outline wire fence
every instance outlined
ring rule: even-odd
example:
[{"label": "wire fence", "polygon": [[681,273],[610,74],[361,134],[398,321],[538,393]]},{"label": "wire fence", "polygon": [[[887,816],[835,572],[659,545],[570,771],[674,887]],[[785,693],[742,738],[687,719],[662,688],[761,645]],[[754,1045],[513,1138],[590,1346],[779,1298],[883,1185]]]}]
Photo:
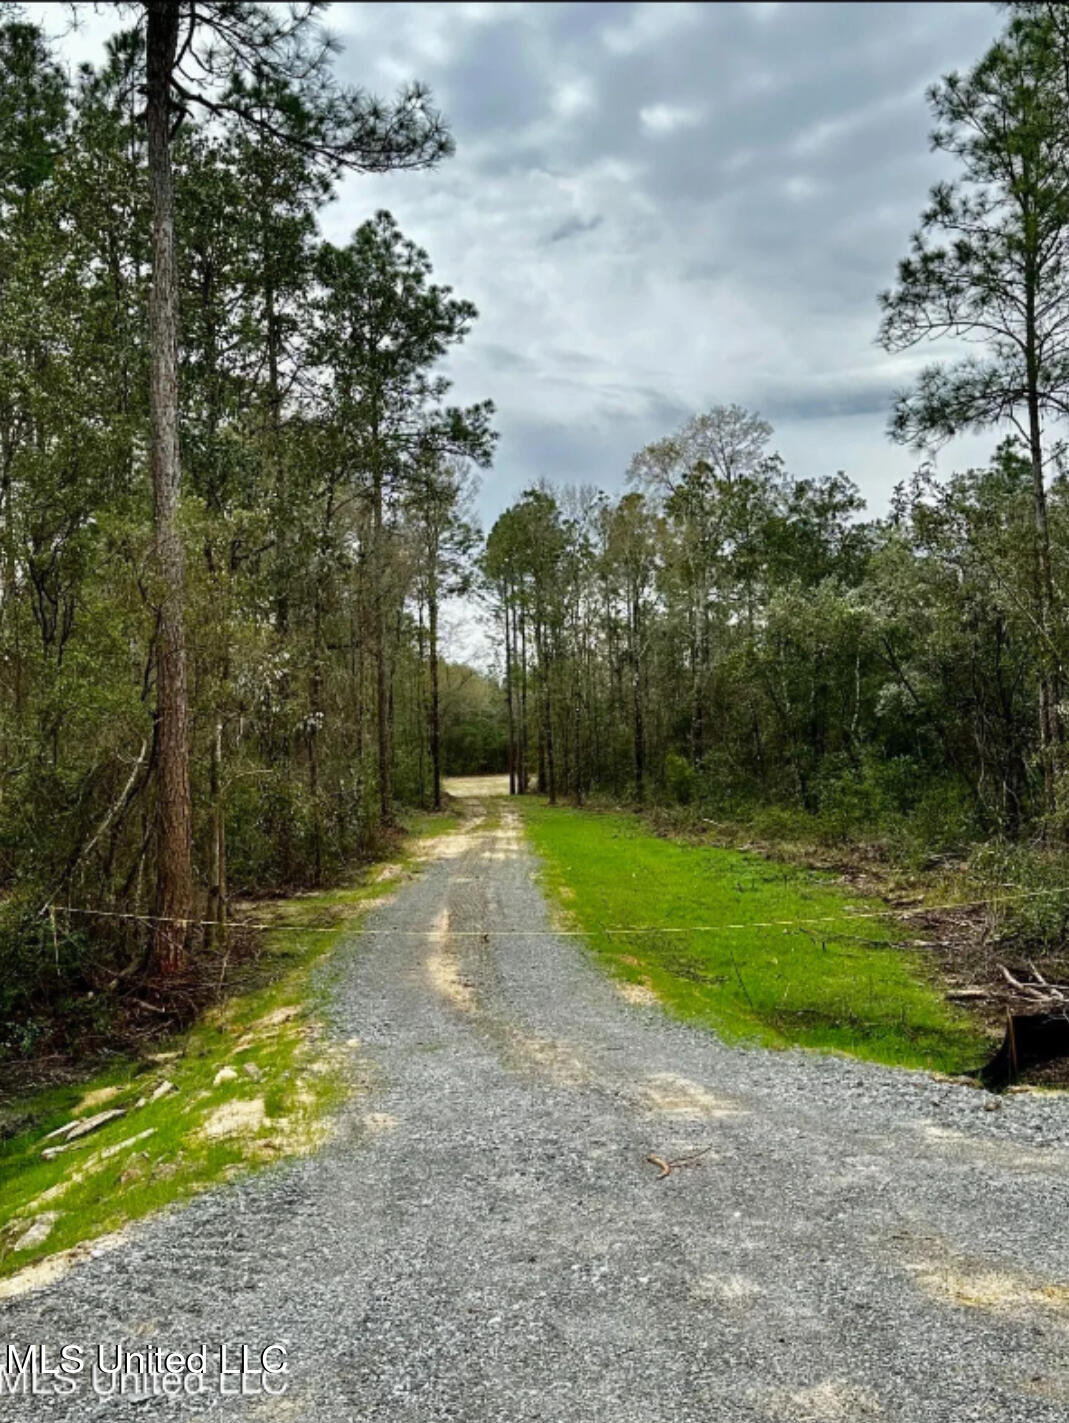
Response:
[{"label": "wire fence", "polygon": [[[837,913],[807,917],[676,926],[651,924],[598,927],[605,935],[655,934],[672,935],[728,932],[758,929],[788,929],[852,921],[903,919],[941,913],[995,908],[1020,901],[1069,894],[1069,886],[1027,890],[968,901],[951,901],[938,904],[920,904],[902,908],[887,907],[869,910],[845,908]],[[436,926],[353,926],[341,919],[325,924],[288,923],[272,920],[183,918],[69,905],[51,905],[46,912],[150,923],[174,923],[189,928],[241,928],[267,932],[338,933],[372,936],[430,936],[444,932]],[[543,933],[544,929],[491,929],[448,930],[449,937],[494,938],[524,938]],[[549,932],[560,937],[585,937],[591,930],[550,928]]]}]

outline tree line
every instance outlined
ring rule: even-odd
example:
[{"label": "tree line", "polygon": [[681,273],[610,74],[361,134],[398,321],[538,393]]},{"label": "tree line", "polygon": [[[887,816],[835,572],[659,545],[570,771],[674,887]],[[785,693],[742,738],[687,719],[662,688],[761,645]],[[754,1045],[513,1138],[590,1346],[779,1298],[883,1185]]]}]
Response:
[{"label": "tree line", "polygon": [[470,333],[476,309],[434,280],[429,258],[384,211],[367,218],[342,247],[321,240],[317,219],[343,172],[428,168],[452,152],[448,127],[417,84],[389,103],[338,85],[311,5],[289,14],[248,4],[169,2],[126,7],[132,25],[109,40],[104,60],[68,78],[40,29],[9,12],[0,25],[0,880],[0,1001],[13,1014],[52,994],[143,972],[184,975],[192,953],[221,939],[232,892],[322,882],[372,845],[402,802],[438,804],[443,736],[481,770],[496,731],[457,732],[456,707],[480,707],[470,671],[440,663],[439,606],[466,586],[478,532],[472,516],[473,471],[491,460],[492,405],[455,406],[438,362]]},{"label": "tree line", "polygon": [[952,74],[932,88],[933,146],[955,160],[957,176],[936,186],[894,284],[882,296],[881,342],[894,352],[936,337],[970,342],[966,357],[927,364],[894,404],[891,435],[926,451],[965,431],[991,429],[1001,438],[990,465],[938,479],[929,460],[895,494],[887,517],[867,518],[856,486],[841,473],[809,479],[792,476],[772,447],[771,425],[738,406],[713,406],[635,454],[624,494],[533,486],[497,520],[487,539],[483,573],[503,645],[511,787],[581,800],[598,789],[638,800],[699,801],[711,810],[777,802],[853,825],[904,816],[932,842],[1031,833],[1062,838],[1069,827],[1069,788],[1065,752],[1069,494],[1057,421],[1069,411],[1069,22],[1061,6],[1014,6],[1004,33],[968,74]]},{"label": "tree line", "polygon": [[[429,257],[380,211],[340,246],[322,241],[317,221],[343,173],[428,168],[450,156],[449,127],[418,84],[387,102],[337,84],[313,4],[290,12],[225,0],[152,0],[130,5],[101,62],[67,78],[40,29],[7,10],[0,23],[0,1007],[15,1020],[62,994],[77,1012],[88,988],[205,976],[198,955],[221,949],[234,894],[325,882],[371,848],[404,804],[441,805],[441,774],[507,768],[513,791],[699,803],[709,815],[756,803],[793,807],[843,826],[890,819],[932,844],[989,836],[1064,838],[1067,825],[1067,486],[1058,423],[1069,410],[1069,27],[1062,6],[1013,5],[1003,35],[972,69],[932,88],[933,144],[956,164],[956,177],[937,185],[882,306],[881,340],[889,351],[962,340],[968,355],[925,365],[892,410],[892,437],[925,451],[966,430],[991,430],[999,442],[989,465],[939,479],[926,461],[875,520],[844,473],[800,479],[776,455],[771,426],[755,412],[715,404],[636,453],[622,495],[536,484],[499,516],[484,544],[471,511],[475,474],[494,454],[491,404],[454,405],[439,362],[472,331],[475,307],[435,281]],[[499,680],[441,657],[442,604],[480,594],[499,632]]]}]

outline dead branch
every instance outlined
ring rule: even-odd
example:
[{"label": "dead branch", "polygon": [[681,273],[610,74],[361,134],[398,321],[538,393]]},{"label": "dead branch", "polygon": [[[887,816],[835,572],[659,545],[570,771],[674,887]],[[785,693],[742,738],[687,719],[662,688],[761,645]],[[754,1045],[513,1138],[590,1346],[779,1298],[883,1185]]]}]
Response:
[{"label": "dead branch", "polygon": [[997,965],[1004,979],[1014,991],[1031,1002],[1048,1008],[1056,1004],[1065,1003],[1069,992],[1069,986],[1050,984],[1038,971],[1032,963],[1029,966],[1038,983],[1026,983],[1017,978],[1006,966],[1001,963]]},{"label": "dead branch", "polygon": [[700,1161],[712,1148],[712,1143],[694,1153],[670,1160],[651,1152],[646,1159],[649,1163],[659,1166],[660,1170],[657,1180],[661,1180],[668,1176],[676,1169],[698,1165]]}]

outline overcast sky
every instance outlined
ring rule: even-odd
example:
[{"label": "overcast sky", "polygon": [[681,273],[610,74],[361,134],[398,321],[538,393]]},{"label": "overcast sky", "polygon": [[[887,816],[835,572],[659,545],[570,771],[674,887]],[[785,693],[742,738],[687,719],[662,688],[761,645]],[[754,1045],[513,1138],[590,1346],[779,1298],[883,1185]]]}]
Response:
[{"label": "overcast sky", "polygon": [[[339,241],[375,206],[389,207],[405,232],[427,248],[439,277],[478,305],[481,318],[453,367],[461,399],[493,398],[502,440],[481,501],[487,519],[538,476],[619,487],[632,452],[712,404],[736,402],[763,412],[791,469],[806,476],[845,468],[877,511],[918,459],[886,439],[891,395],[930,352],[891,359],[876,346],[877,292],[889,283],[943,160],[929,151],[926,87],[948,69],[974,63],[1003,24],[993,5],[931,4],[589,4],[334,5],[327,19],[345,47],[338,66],[346,78],[386,92],[412,76],[429,82],[456,135],[457,155],[431,174],[353,178],[327,216],[327,235]],[[994,442],[988,437],[943,453],[940,467],[985,459]]]},{"label": "overcast sky", "polygon": [[[429,83],[455,134],[458,154],[431,173],[348,178],[325,216],[326,234],[339,242],[378,207],[390,208],[406,234],[428,249],[438,278],[478,305],[481,318],[451,365],[458,400],[494,399],[501,436],[495,467],[485,475],[481,506],[486,523],[526,485],[540,477],[619,488],[632,452],[712,404],[738,402],[767,416],[789,467],[801,476],[846,469],[877,511],[918,459],[885,438],[890,399],[926,353],[890,358],[875,345],[878,290],[889,283],[942,161],[928,151],[925,88],[947,69],[972,64],[1001,26],[1000,15],[987,4],[436,4],[334,4],[325,19],[345,47],[336,64],[341,78],[387,95],[411,77]],[[85,9],[85,29],[63,44],[71,58],[94,57],[115,16]],[[939,460],[942,468],[986,458],[993,439],[965,440]],[[60,7],[44,7],[54,30]]]}]

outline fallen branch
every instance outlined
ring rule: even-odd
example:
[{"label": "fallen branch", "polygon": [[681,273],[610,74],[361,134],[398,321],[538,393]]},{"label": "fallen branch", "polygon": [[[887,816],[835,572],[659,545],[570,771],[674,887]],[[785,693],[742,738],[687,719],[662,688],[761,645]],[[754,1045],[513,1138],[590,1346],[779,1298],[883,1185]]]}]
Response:
[{"label": "fallen branch", "polygon": [[144,739],[127,781],[119,797],[107,811],[95,832],[86,845],[79,850],[65,872],[58,887],[49,897],[40,911],[42,915],[47,914],[53,907],[61,886],[70,881],[75,871],[88,857],[108,828],[117,814],[124,810],[135,794],[138,777],[145,759],[148,743]]},{"label": "fallen branch", "polygon": [[1029,966],[1039,983],[1023,983],[1004,965],[1000,963],[998,967],[1004,979],[1018,994],[1039,1005],[1048,1006],[1058,1003],[1064,1003],[1069,992],[1069,987],[1051,984],[1046,981],[1034,966]]},{"label": "fallen branch", "polygon": [[673,1170],[699,1164],[701,1158],[713,1149],[711,1144],[690,1155],[669,1160],[659,1155],[651,1153],[646,1157],[647,1162],[658,1166],[661,1170],[656,1180],[662,1180],[671,1174]]},{"label": "fallen branch", "polygon": [[663,1179],[671,1174],[672,1167],[670,1163],[663,1158],[655,1154],[651,1153],[645,1158],[649,1162],[660,1167],[660,1172],[657,1180]]},{"label": "fallen branch", "polygon": [[166,1015],[169,1009],[151,1004],[144,1000],[136,997],[131,997],[129,1001],[144,1010],[158,1014]]}]

